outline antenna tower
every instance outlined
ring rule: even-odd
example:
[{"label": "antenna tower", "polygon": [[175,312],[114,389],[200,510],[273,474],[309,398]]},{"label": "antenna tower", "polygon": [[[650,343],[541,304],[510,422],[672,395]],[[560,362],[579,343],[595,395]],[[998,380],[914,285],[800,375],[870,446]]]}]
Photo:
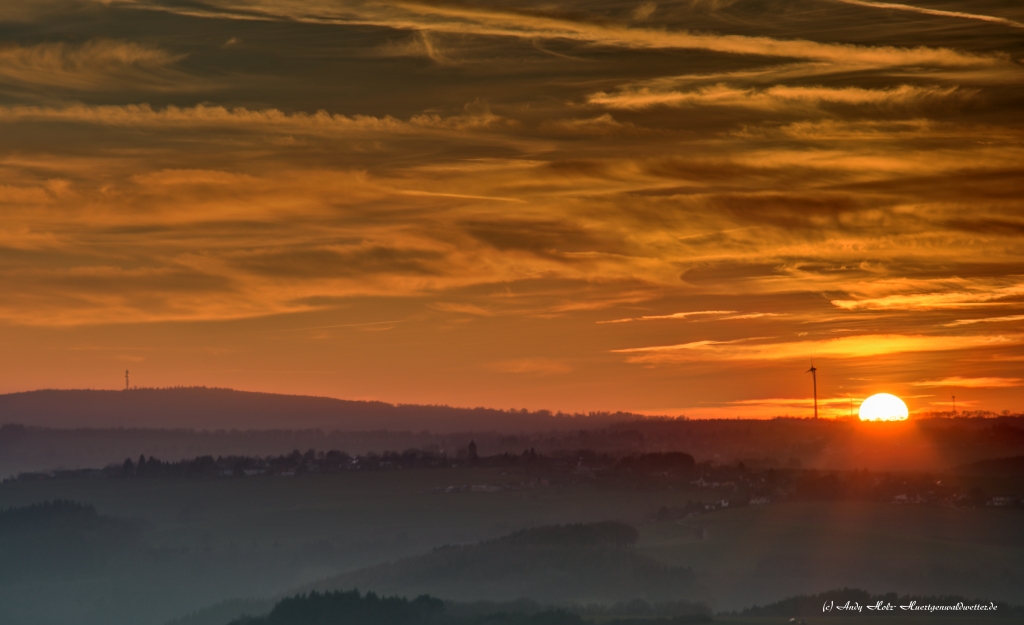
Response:
[{"label": "antenna tower", "polygon": [[812,363],[811,367],[807,372],[812,373],[813,384],[814,394],[814,418],[817,419],[818,417],[817,393],[816,388],[816,374],[817,368]]}]

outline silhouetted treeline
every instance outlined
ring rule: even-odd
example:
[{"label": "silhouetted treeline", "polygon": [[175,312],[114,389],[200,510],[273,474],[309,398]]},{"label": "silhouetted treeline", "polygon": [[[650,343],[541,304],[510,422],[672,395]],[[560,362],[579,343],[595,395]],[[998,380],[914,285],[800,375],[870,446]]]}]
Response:
[{"label": "silhouetted treeline", "polygon": [[410,449],[403,452],[372,453],[354,457],[339,450],[323,451],[308,450],[304,453],[294,450],[291,454],[275,456],[203,456],[187,460],[168,462],[142,455],[136,460],[127,457],[122,463],[109,465],[101,470],[90,469],[56,471],[45,473],[24,473],[18,476],[20,480],[86,477],[242,477],[264,475],[296,476],[307,474],[323,474],[353,471],[472,467],[528,467],[558,471],[575,470],[588,473],[597,470],[618,470],[645,474],[653,470],[684,473],[693,469],[695,462],[692,456],[680,452],[627,455],[622,457],[585,450],[559,453],[547,457],[529,448],[518,454],[505,453],[486,457],[470,456],[463,450],[455,456],[424,450]]},{"label": "silhouetted treeline", "polygon": [[79,529],[94,528],[101,524],[105,519],[100,516],[92,505],[78,503],[68,500],[59,499],[21,507],[14,507],[0,510],[0,532],[33,531],[47,531],[53,529],[64,529],[75,528]]},{"label": "silhouetted treeline", "polygon": [[[412,449],[401,452],[371,453],[355,457],[338,450],[319,452],[312,450],[276,456],[205,456],[174,462],[143,456],[99,469],[20,474],[18,480],[94,477],[117,478],[212,478],[229,479],[275,476],[291,477],[348,472],[425,469],[489,468],[516,469],[527,479],[498,485],[476,485],[448,486],[446,492],[527,488],[559,482],[593,481],[610,483],[626,480],[647,487],[677,483],[687,488],[710,489],[715,495],[708,500],[688,501],[685,506],[663,507],[655,517],[661,520],[672,520],[732,506],[795,500],[855,500],[962,507],[992,506],[1017,509],[1024,504],[1014,488],[1008,493],[997,478],[1007,476],[1006,471],[1018,468],[1021,463],[1018,457],[960,468],[937,479],[935,474],[875,472],[864,470],[842,471],[790,468],[754,469],[741,462],[730,465],[696,462],[691,455],[679,452],[616,455],[585,450],[567,451],[545,455],[528,448],[519,454],[498,454],[491,456],[471,456],[463,450],[453,458],[444,453]],[[985,470],[1001,472],[989,477]]]},{"label": "silhouetted treeline", "polygon": [[[52,429],[12,424],[0,426],[0,477],[25,472],[102,466],[114,460],[145,454],[173,461],[202,456],[262,456],[286,454],[295,449],[343,449],[355,456],[400,449],[418,449],[455,458],[474,440],[481,456],[534,450],[548,456],[560,451],[585,449],[621,457],[628,454],[686,452],[699,461],[731,464],[741,460],[751,467],[780,468],[795,466],[842,470],[941,471],[957,465],[1024,454],[1024,419],[1020,417],[925,419],[893,424],[864,424],[849,420],[806,419],[738,420],[693,420],[642,418],[626,414],[600,415],[559,419],[555,414],[545,426],[519,419],[522,413],[509,411],[501,413],[519,428],[519,433],[488,429],[488,420],[476,421],[463,432],[431,433],[434,423],[428,419],[407,430],[227,430],[211,431],[140,429]],[[572,432],[550,425],[554,422],[575,424]]]},{"label": "silhouetted treeline", "polygon": [[583,621],[579,616],[563,610],[547,610],[530,614],[501,612],[463,617],[450,617],[445,614],[445,603],[425,594],[412,600],[396,597],[382,597],[372,592],[361,595],[358,590],[319,593],[315,591],[283,599],[275,605],[268,615],[261,617],[247,617],[233,621],[232,625],[478,625],[582,625]]},{"label": "silhouetted treeline", "polygon": [[[784,599],[764,606],[755,606],[738,613],[744,616],[765,617],[820,617],[826,613],[825,606],[831,606],[827,613],[833,616],[842,616],[846,611],[856,612],[856,605],[862,606],[862,612],[850,616],[860,616],[865,612],[901,616],[909,615],[926,620],[943,616],[984,619],[991,617],[1019,619],[1024,616],[1024,607],[985,599],[970,599],[960,596],[899,595],[895,593],[875,594],[859,589],[844,588],[811,595],[801,595]],[[995,606],[996,610],[975,611],[969,610],[912,612],[900,608],[913,604],[920,606],[976,606]],[[892,610],[869,610],[864,606],[893,606]],[[849,604],[853,609],[836,609]]]}]

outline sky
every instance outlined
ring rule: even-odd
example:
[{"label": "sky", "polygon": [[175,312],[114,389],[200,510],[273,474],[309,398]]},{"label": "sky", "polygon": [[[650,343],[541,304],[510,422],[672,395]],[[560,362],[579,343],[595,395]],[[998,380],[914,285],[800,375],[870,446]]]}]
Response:
[{"label": "sky", "polygon": [[196,385],[406,403],[721,417],[810,416],[814,363],[822,416],[847,416],[870,393],[894,392],[917,414],[958,410],[1024,411],[1024,5],[1014,0],[879,2],[856,0],[696,0],[628,2],[269,0],[3,0],[0,20],[0,393],[49,388],[123,388],[126,368],[137,387]]}]

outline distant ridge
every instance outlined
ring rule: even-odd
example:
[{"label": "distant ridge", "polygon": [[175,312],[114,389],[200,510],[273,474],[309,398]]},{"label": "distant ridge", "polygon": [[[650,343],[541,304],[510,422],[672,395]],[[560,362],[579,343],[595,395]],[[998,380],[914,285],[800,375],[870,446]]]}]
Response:
[{"label": "distant ridge", "polygon": [[459,408],[423,405],[395,405],[378,401],[353,401],[323,397],[277,394],[202,387],[178,387],[174,388],[146,388],[123,391],[97,390],[42,390],[0,395],[0,422],[59,428],[185,428],[201,430],[237,429],[241,430],[310,429],[361,431],[383,430],[420,432],[426,430],[439,433],[476,431],[517,432],[592,428],[641,417],[630,413],[599,413],[587,415],[567,415],[545,411],[508,411],[486,408]]}]

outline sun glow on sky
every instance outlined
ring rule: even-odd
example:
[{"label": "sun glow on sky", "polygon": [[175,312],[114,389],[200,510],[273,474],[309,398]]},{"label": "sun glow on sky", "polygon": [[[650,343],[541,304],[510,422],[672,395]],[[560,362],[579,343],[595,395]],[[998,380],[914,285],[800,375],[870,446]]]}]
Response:
[{"label": "sun glow on sky", "polygon": [[814,358],[820,414],[843,418],[873,387],[914,398],[915,414],[961,410],[1024,410],[1024,219],[1024,44],[1020,0],[944,0],[941,10],[850,0],[834,3],[668,0],[642,5],[579,0],[447,3],[387,0],[204,0],[201,11],[174,0],[138,2],[1,0],[0,22],[0,393],[45,388],[119,388],[126,368],[140,386],[200,385],[392,402],[734,418],[812,415],[814,395],[804,371]]},{"label": "sun glow on sky", "polygon": [[906,420],[909,415],[908,407],[900,398],[888,393],[878,393],[867,398],[861,405],[859,411],[859,418],[863,421],[899,421]]}]

